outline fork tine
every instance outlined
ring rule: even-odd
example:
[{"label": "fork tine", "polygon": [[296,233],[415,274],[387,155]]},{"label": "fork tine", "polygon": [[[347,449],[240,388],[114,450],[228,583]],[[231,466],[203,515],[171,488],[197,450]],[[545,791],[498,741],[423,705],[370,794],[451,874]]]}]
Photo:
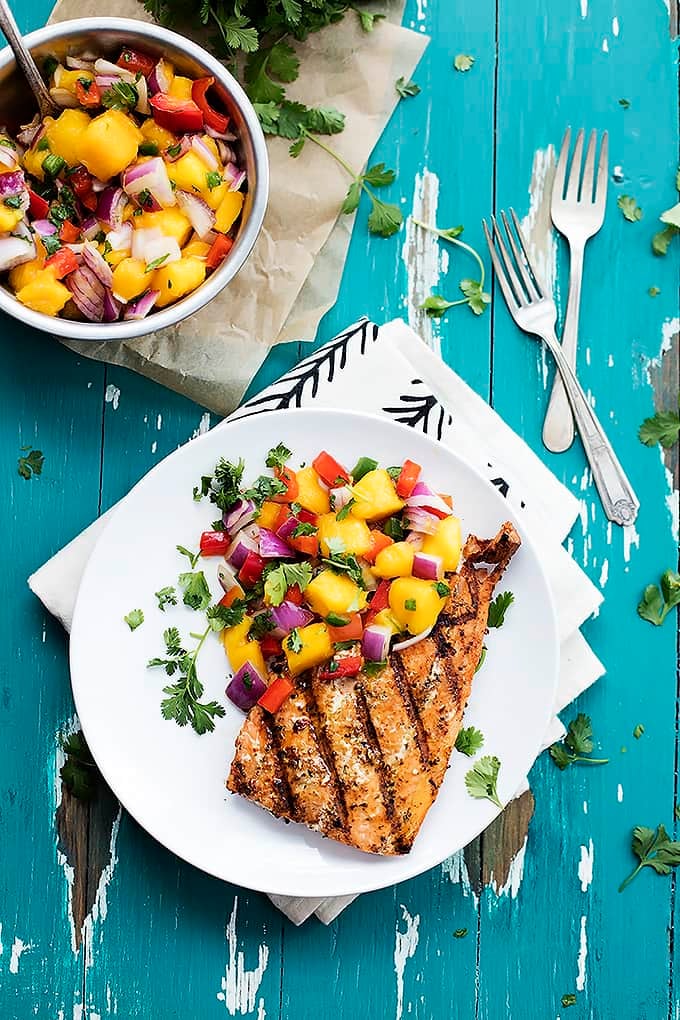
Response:
[{"label": "fork tine", "polygon": [[518,308],[518,303],[511,289],[499,258],[485,219],[483,219],[482,224],[496,278],[499,284],[510,312],[514,315]]},{"label": "fork tine", "polygon": [[602,137],[595,188],[595,194],[594,201],[598,209],[603,208],[606,200],[607,187],[608,181],[608,132],[604,131]]},{"label": "fork tine", "polygon": [[578,201],[579,185],[581,174],[582,159],[584,136],[584,130],[580,129],[577,135],[571,165],[568,182],[566,196],[567,200]]},{"label": "fork tine", "polygon": [[597,137],[597,132],[593,129],[590,134],[586,155],[580,196],[580,200],[586,203],[590,203],[594,201],[593,189],[594,171],[595,156]]},{"label": "fork tine", "polygon": [[571,128],[567,127],[563,137],[560,153],[556,169],[553,185],[553,193],[556,193],[561,201],[564,196],[567,161],[570,147],[571,137]]},{"label": "fork tine", "polygon": [[528,303],[527,296],[523,289],[513,263],[513,261],[506,247],[496,218],[492,214],[491,219],[493,227],[496,245],[504,264],[505,270],[516,297],[516,301],[521,307],[525,307]]},{"label": "fork tine", "polygon": [[522,254],[533,279],[538,296],[541,300],[546,297],[545,288],[532,263],[528,251],[528,246],[524,236],[517,216],[513,208],[510,211],[520,244]]},{"label": "fork tine", "polygon": [[[505,212],[501,210],[501,215],[506,232],[508,240],[510,244],[526,290],[531,300],[539,300],[539,295],[516,244],[513,233],[509,225]],[[517,217],[511,208],[511,214],[513,217],[513,221],[517,226]]]}]

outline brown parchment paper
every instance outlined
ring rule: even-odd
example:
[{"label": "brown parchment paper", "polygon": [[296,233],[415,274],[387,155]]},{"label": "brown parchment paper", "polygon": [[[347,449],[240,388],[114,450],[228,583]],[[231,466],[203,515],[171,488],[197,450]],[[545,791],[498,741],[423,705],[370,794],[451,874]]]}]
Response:
[{"label": "brown parchment paper", "polygon": [[[328,155],[309,142],[297,161],[288,156],[288,141],[268,138],[271,177],[269,205],[261,234],[245,266],[225,290],[206,307],[176,326],[127,342],[90,343],[61,340],[79,355],[131,368],[223,415],[233,410],[271,347],[278,342],[313,339],[320,319],[335,300],[351,234],[352,218],[337,216],[348,185],[347,174]],[[400,75],[411,77],[428,41],[424,35],[402,28],[393,20],[400,18],[404,3],[399,0],[371,33],[364,33],[351,11],[342,22],[312,36],[296,48],[301,59],[300,79],[287,89],[289,97],[317,105],[333,105],[346,114],[346,130],[332,139],[333,146],[352,167],[363,168],[399,99],[393,84]],[[58,0],[50,21],[108,14],[150,21],[138,0],[118,0],[114,13],[104,0]]]}]

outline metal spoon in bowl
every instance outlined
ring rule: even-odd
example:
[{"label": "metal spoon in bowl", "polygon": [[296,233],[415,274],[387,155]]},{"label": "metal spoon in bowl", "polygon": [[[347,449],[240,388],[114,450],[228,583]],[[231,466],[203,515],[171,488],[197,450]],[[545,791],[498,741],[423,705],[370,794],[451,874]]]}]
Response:
[{"label": "metal spoon in bowl", "polygon": [[61,110],[51,97],[38,68],[31,54],[25,46],[12,12],[6,0],[0,0],[0,27],[7,40],[22,71],[36,99],[41,118],[48,116],[58,116]]}]

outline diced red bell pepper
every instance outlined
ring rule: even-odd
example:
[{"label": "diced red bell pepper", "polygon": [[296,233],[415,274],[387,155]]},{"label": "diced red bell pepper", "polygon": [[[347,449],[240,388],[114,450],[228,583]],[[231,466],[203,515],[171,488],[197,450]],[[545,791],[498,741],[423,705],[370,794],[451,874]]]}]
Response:
[{"label": "diced red bell pepper", "polygon": [[364,555],[364,559],[370,563],[374,563],[378,553],[391,544],[393,544],[393,539],[376,529],[371,531],[370,538],[371,544],[368,551]]},{"label": "diced red bell pepper", "polygon": [[334,643],[360,639],[363,633],[363,624],[359,613],[355,613],[350,616],[349,622],[343,626],[334,626],[328,625],[328,629],[331,641]]},{"label": "diced red bell pepper", "polygon": [[349,472],[343,467],[329,454],[323,450],[314,460],[312,464],[318,475],[327,486],[332,487],[348,484],[350,479]]},{"label": "diced red bell pepper", "polygon": [[222,234],[218,234],[209,251],[206,257],[206,265],[208,269],[214,269],[220,265],[233,246],[233,239]]},{"label": "diced red bell pepper", "polygon": [[101,102],[101,94],[99,88],[94,80],[82,79],[76,81],[76,97],[81,107],[88,108],[94,108],[99,106]]},{"label": "diced red bell pepper", "polygon": [[291,468],[284,467],[280,469],[275,469],[274,473],[277,479],[286,485],[286,492],[275,495],[271,497],[273,502],[282,503],[289,503],[294,502],[298,495],[299,491],[299,487],[295,473]]},{"label": "diced red bell pepper", "polygon": [[280,655],[282,651],[282,644],[280,639],[274,637],[270,634],[266,634],[260,641],[260,645],[262,652],[265,657],[271,657]]},{"label": "diced red bell pepper", "polygon": [[375,591],[369,606],[368,612],[365,619],[365,625],[368,626],[379,612],[384,609],[389,605],[389,592],[392,582],[389,580],[382,580]]},{"label": "diced red bell pepper", "polygon": [[427,512],[440,519],[450,516],[450,512],[442,510],[440,507],[430,506],[423,506],[422,509]]},{"label": "diced red bell pepper", "polygon": [[207,531],[202,533],[199,544],[201,555],[206,556],[224,555],[230,544],[230,540],[228,534],[223,531]]},{"label": "diced red bell pepper", "polygon": [[348,656],[332,659],[326,669],[319,670],[318,678],[324,680],[330,680],[335,678],[356,676],[363,666],[363,659],[361,655],[355,656]]},{"label": "diced red bell pepper", "polygon": [[151,74],[156,64],[155,59],[148,55],[136,50],[126,48],[122,50],[116,64],[134,74],[140,72],[146,77]]},{"label": "diced red bell pepper", "polygon": [[257,553],[250,551],[247,556],[237,575],[239,580],[247,587],[252,587],[261,579],[265,566],[265,562]]},{"label": "diced red bell pepper", "polygon": [[73,243],[77,242],[80,236],[80,230],[73,224],[69,220],[65,220],[59,232],[59,239],[65,243]]},{"label": "diced red bell pepper", "polygon": [[453,511],[453,500],[451,495],[445,494],[439,494],[443,502]]},{"label": "diced red bell pepper", "polygon": [[206,97],[206,92],[214,84],[215,78],[211,76],[195,80],[192,85],[192,99],[202,112],[204,119],[205,125],[220,133],[226,132],[229,122],[229,118],[225,115],[217,111],[211,106]]},{"label": "diced red bell pepper", "polygon": [[89,210],[93,211],[97,208],[98,200],[93,188],[93,179],[84,166],[79,166],[72,171],[69,175],[69,183],[78,198]]},{"label": "diced red bell pepper", "polygon": [[277,711],[293,691],[295,687],[287,677],[280,676],[273,681],[258,701],[258,705],[273,714]]},{"label": "diced red bell pepper", "polygon": [[398,496],[403,499],[408,498],[412,493],[421,472],[421,466],[410,460],[406,459],[403,464],[396,484],[396,491]]},{"label": "diced red bell pepper", "polygon": [[56,279],[61,279],[73,271],[78,268],[79,263],[76,254],[69,248],[65,247],[59,249],[45,261],[45,267],[50,267]]},{"label": "diced red bell pepper", "polygon": [[43,198],[31,189],[29,189],[29,210],[33,219],[42,219],[46,217],[49,211],[49,203]]},{"label": "diced red bell pepper", "polygon": [[316,526],[318,522],[318,515],[315,514],[303,508],[300,508],[295,515],[301,522],[311,524]]},{"label": "diced red bell pepper", "polygon": [[293,585],[288,588],[284,599],[297,605],[301,605],[303,601],[303,595],[298,585]]},{"label": "diced red bell pepper", "polygon": [[219,604],[228,608],[236,601],[241,598],[242,598],[243,594],[239,587],[235,586],[221,598]]},{"label": "diced red bell pepper", "polygon": [[291,537],[287,540],[289,545],[298,552],[309,557],[314,558],[318,556],[319,548],[319,541],[317,535],[310,535],[308,536],[300,536],[296,538]]},{"label": "diced red bell pepper", "polygon": [[158,125],[175,134],[200,131],[203,126],[203,114],[201,110],[193,100],[180,99],[163,93],[158,93],[149,98],[153,119]]}]

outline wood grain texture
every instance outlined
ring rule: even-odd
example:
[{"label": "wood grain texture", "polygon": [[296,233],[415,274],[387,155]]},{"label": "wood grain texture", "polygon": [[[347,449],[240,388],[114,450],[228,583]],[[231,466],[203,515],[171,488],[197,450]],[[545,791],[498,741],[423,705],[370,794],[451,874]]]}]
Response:
[{"label": "wood grain texture", "polygon": [[[24,579],[43,560],[122,495],[160,458],[209,424],[201,408],[129,373],[78,360],[51,340],[3,319],[0,456],[6,595],[0,661],[0,1016],[5,1020],[181,1019],[232,1016],[286,1020],[368,1017],[423,1020],[531,1020],[572,1015],[607,1020],[678,1020],[680,963],[671,924],[680,917],[675,881],[644,873],[620,896],[616,886],[631,867],[630,832],[634,824],[671,824],[677,792],[677,649],[671,620],[659,631],[635,617],[640,590],[678,559],[669,519],[672,500],[662,455],[637,443],[638,422],[677,397],[678,347],[660,358],[662,342],[677,330],[678,243],[660,260],[648,249],[659,212],[673,204],[678,141],[676,52],[668,38],[674,3],[627,0],[483,0],[453,9],[450,0],[408,0],[404,23],[433,36],[416,76],[422,95],[401,103],[374,156],[399,170],[389,196],[411,210],[427,169],[430,208],[442,227],[464,222],[466,240],[481,247],[480,218],[511,203],[523,217],[536,205],[539,185],[566,124],[609,129],[612,170],[606,225],[587,250],[579,371],[643,500],[636,532],[614,533],[604,523],[578,444],[559,459],[541,450],[540,431],[551,372],[538,346],[515,330],[499,300],[479,319],[459,308],[431,327],[433,345],[514,426],[582,501],[582,514],[569,541],[575,557],[603,589],[607,601],[585,632],[609,672],[577,705],[592,715],[599,747],[612,759],[607,767],[559,772],[544,754],[533,769],[527,792],[475,843],[438,868],[401,886],[361,897],[327,929],[314,921],[296,930],[264,898],[209,879],[163,850],[104,795],[88,809],[59,796],[57,733],[73,723],[65,636],[27,590]],[[419,288],[428,284],[453,299],[461,277],[475,275],[475,263],[459,252],[436,252],[419,283],[403,233],[389,241],[367,237],[362,208],[337,303],[320,327],[325,340],[363,312],[379,321],[415,312]],[[26,483],[15,474],[19,447],[29,442],[44,449],[44,476]],[[251,388],[252,393],[292,365],[303,346],[287,345],[273,352]],[[645,212],[640,224],[625,223],[614,203],[621,193],[634,194]],[[50,4],[16,3],[22,30],[42,24]],[[566,294],[565,251],[548,239],[544,255],[559,268],[558,305]],[[456,74],[451,61],[461,51],[476,56],[472,72]],[[568,991],[578,995],[571,1013],[559,1004]],[[640,741],[631,735],[638,721],[646,727]]]}]

